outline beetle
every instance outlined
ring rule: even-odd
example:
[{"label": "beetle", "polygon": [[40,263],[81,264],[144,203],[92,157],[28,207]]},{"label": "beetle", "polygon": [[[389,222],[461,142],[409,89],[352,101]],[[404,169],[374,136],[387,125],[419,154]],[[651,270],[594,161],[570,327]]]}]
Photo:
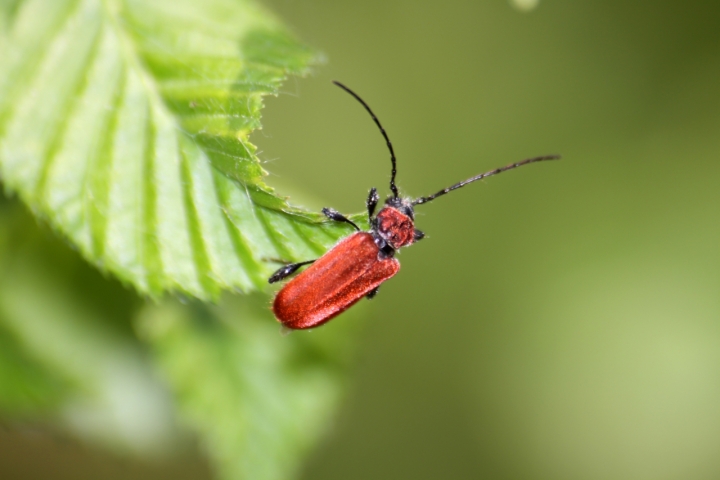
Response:
[{"label": "beetle", "polygon": [[376,295],[381,284],[393,277],[400,270],[400,262],[394,257],[398,249],[409,246],[424,238],[424,233],[414,227],[414,208],[471,183],[508,170],[539,161],[560,159],[559,155],[548,155],[531,158],[480,174],[441,190],[429,196],[412,199],[400,196],[395,181],[397,170],[397,163],[392,143],[377,117],[366,102],[357,94],[341,82],[332,82],[347,92],[363,105],[378,127],[385,140],[390,153],[392,166],[390,184],[391,193],[378,213],[374,215],[380,198],[376,188],[371,188],[366,203],[370,231],[362,231],[357,224],[334,209],[324,207],[321,212],[330,220],[349,224],[357,231],[343,239],[318,259],[285,265],[272,274],[268,281],[272,284],[288,277],[304,266],[311,265],[282,287],[275,297],[272,308],[277,319],[286,327],[292,329],[306,329],[320,326],[349,308],[363,298],[371,299]]}]

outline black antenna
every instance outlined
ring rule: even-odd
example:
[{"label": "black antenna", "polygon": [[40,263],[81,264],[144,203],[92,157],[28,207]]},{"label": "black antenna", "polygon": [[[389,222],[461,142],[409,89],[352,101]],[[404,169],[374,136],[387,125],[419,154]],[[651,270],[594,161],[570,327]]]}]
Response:
[{"label": "black antenna", "polygon": [[369,106],[361,97],[346,86],[336,80],[332,82],[347,92],[351,95],[365,107],[380,130],[386,142],[391,155],[392,169],[390,185],[390,188],[393,193],[394,198],[399,198],[398,190],[395,184],[396,170],[396,158],[392,144],[386,132],[378,119]]},{"label": "black antenna", "polygon": [[460,182],[450,187],[444,189],[432,195],[425,197],[420,197],[412,202],[412,206],[423,204],[431,201],[438,197],[476,181],[491,176],[528,164],[541,161],[561,159],[560,155],[548,155],[528,159],[489,171]]}]

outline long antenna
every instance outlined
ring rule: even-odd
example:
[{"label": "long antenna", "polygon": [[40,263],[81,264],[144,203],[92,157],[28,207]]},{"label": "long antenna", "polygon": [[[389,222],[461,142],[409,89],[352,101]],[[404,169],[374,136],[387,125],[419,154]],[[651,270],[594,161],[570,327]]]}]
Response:
[{"label": "long antenna", "polygon": [[478,175],[458,183],[442,190],[432,195],[425,197],[420,197],[412,202],[412,206],[423,204],[431,201],[438,197],[476,181],[528,164],[541,161],[561,159],[560,155],[548,155],[528,159],[489,171]]},{"label": "long antenna", "polygon": [[398,198],[399,195],[398,190],[395,184],[395,179],[397,170],[396,167],[396,158],[392,144],[386,132],[380,122],[367,103],[357,94],[348,87],[337,81],[333,81],[333,83],[347,92],[360,102],[369,113],[381,132],[386,141],[389,150],[391,155],[392,169],[390,185],[390,188],[393,193],[394,198]]}]

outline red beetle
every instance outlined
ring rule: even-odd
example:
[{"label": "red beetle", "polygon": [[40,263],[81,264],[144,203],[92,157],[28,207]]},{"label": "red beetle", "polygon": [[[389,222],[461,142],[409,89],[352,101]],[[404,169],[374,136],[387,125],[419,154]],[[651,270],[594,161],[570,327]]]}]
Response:
[{"label": "red beetle", "polygon": [[382,283],[394,276],[400,270],[400,263],[394,256],[399,248],[408,246],[424,237],[424,233],[414,227],[414,207],[431,201],[440,196],[478,180],[530,163],[561,158],[555,154],[527,159],[475,176],[431,195],[413,200],[400,197],[395,183],[396,169],[396,159],[392,145],[386,132],[368,105],[354,92],[339,82],[333,82],[360,102],[371,115],[385,139],[391,155],[392,168],[390,188],[393,194],[386,199],[384,207],[373,217],[379,198],[376,188],[371,189],[366,203],[371,230],[364,232],[352,221],[333,209],[324,208],[322,213],[332,220],[348,223],[358,231],[341,240],[319,259],[286,265],[275,272],[269,279],[269,283],[275,283],[289,276],[304,265],[313,264],[285,285],[275,297],[272,308],[277,319],[285,326],[292,329],[305,329],[319,326],[343,312],[364,297],[373,298]]}]

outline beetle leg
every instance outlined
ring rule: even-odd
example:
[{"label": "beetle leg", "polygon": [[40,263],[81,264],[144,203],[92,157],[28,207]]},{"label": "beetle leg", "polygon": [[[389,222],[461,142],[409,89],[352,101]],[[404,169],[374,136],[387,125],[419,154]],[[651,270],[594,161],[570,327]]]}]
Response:
[{"label": "beetle leg", "polygon": [[316,260],[312,260],[308,261],[289,264],[282,267],[272,274],[268,280],[268,283],[275,283],[282,280],[296,272],[300,267],[313,263]]},{"label": "beetle leg", "polygon": [[425,233],[420,230],[416,229],[414,231],[414,241],[416,242],[423,239],[425,237]]},{"label": "beetle leg", "polygon": [[379,196],[375,187],[372,187],[369,193],[366,203],[367,208],[368,212],[368,218],[370,222],[372,222],[372,218],[376,207],[379,200]]},{"label": "beetle leg", "polygon": [[327,207],[322,209],[323,214],[330,219],[335,221],[348,223],[354,227],[358,232],[361,229],[352,221],[337,211],[333,209]]},{"label": "beetle leg", "polygon": [[369,300],[374,298],[377,294],[378,292],[380,287],[379,286],[377,287],[366,294],[366,298]]}]

